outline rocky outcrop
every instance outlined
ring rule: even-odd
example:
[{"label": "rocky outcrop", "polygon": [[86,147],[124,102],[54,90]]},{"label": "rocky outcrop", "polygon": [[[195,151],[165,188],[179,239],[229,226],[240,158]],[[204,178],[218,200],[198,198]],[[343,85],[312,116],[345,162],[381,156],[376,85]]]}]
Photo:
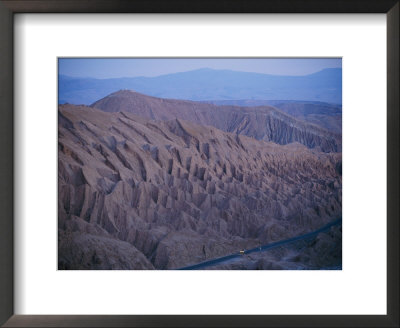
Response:
[{"label": "rocky outcrop", "polygon": [[299,120],[273,107],[268,106],[252,107],[224,106],[217,106],[212,104],[181,100],[166,99],[151,97],[128,90],[123,90],[114,93],[90,105],[107,112],[127,112],[153,120],[167,120],[180,119],[201,125],[209,125],[230,133],[239,134],[255,138],[259,140],[270,141],[283,145],[291,143],[298,142],[308,147],[325,152],[341,152],[341,136],[326,130],[316,125]]},{"label": "rocky outcrop", "polygon": [[282,145],[222,131],[214,127],[197,125],[180,119],[154,121],[125,112],[109,113],[88,107],[63,105],[59,109],[59,160],[58,164],[59,214],[59,269],[173,269],[235,252],[239,249],[252,247],[313,230],[341,215],[341,154],[320,152],[309,149],[299,143]]}]

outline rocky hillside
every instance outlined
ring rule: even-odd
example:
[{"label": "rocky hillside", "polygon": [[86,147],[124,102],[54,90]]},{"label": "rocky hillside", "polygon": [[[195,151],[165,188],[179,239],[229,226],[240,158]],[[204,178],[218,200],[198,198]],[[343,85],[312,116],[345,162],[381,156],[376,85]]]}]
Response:
[{"label": "rocky hillside", "polygon": [[342,134],[342,106],[337,104],[332,104],[320,102],[294,101],[262,100],[247,99],[249,100],[233,100],[211,101],[207,101],[205,102],[221,106],[222,105],[231,105],[248,107],[265,106],[273,106],[296,118],[319,126],[327,130],[337,134]]},{"label": "rocky hillside", "polygon": [[[59,239],[58,269],[174,269],[255,246],[313,230],[341,215],[341,153],[324,153],[309,149],[298,143],[282,145],[222,131],[214,127],[198,125],[179,119],[156,121],[137,116],[127,112],[109,113],[91,107],[60,105],[59,110],[59,158],[58,165],[59,211],[58,215]],[[155,109],[143,107],[151,117],[159,119],[162,114]],[[210,114],[197,112],[200,120]],[[217,124],[229,124],[221,121]]]},{"label": "rocky hillside", "polygon": [[123,90],[114,93],[90,105],[107,112],[127,112],[153,120],[171,120],[176,118],[192,122],[196,124],[213,126],[223,131],[249,136],[259,140],[272,141],[279,144],[286,144],[294,142],[298,142],[305,145],[309,148],[314,148],[326,152],[341,152],[341,136],[326,130],[316,125],[299,120],[270,106],[252,107],[224,106],[181,100],[156,98],[148,96],[129,90]]}]

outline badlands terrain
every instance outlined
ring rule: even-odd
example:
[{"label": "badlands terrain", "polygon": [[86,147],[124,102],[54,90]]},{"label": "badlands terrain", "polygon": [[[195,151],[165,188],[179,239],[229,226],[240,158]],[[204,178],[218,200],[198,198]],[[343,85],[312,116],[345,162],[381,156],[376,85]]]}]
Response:
[{"label": "badlands terrain", "polygon": [[108,112],[127,112],[153,120],[170,120],[176,118],[192,122],[199,125],[210,125],[227,132],[249,136],[259,140],[272,141],[279,144],[287,144],[293,142],[299,142],[310,148],[315,148],[324,152],[336,152],[341,151],[341,134],[330,132],[316,124],[311,124],[287,114],[271,106],[243,107],[229,105],[219,106],[191,101],[158,98],[145,95],[129,90],[122,90],[109,95],[90,106]]},{"label": "badlands terrain", "polygon": [[[270,106],[252,107],[224,106],[186,101],[150,97],[132,91],[124,90],[112,94],[88,106],[59,105],[58,176],[59,201],[58,206],[58,269],[176,269],[309,232],[341,217],[341,194],[342,178],[341,135],[315,124],[301,120]],[[212,269],[312,269],[331,268],[341,265],[341,227],[334,227],[312,240],[297,242],[283,249],[278,249],[258,255],[244,256],[239,262],[222,264]]]},{"label": "badlands terrain", "polygon": [[248,107],[272,106],[296,118],[319,126],[334,133],[341,134],[342,132],[342,105],[336,104],[331,104],[322,102],[310,101],[302,101],[256,100],[223,100],[219,101],[208,101],[205,103],[211,103],[217,105],[232,105]]}]

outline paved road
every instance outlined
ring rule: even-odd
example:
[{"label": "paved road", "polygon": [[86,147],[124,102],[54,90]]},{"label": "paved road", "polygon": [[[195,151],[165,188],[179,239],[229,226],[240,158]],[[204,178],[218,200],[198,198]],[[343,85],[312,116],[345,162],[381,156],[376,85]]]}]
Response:
[{"label": "paved road", "polygon": [[[273,248],[291,243],[297,241],[307,239],[311,237],[314,237],[320,233],[329,230],[333,226],[342,224],[342,219],[338,219],[331,222],[317,230],[313,231],[309,233],[287,239],[280,241],[264,245],[260,247],[257,247],[244,251],[244,254],[248,254],[265,251]],[[242,256],[238,251],[237,253],[203,262],[193,265],[177,269],[180,270],[190,270],[203,269],[209,266],[215,265],[232,259],[241,257]]]}]

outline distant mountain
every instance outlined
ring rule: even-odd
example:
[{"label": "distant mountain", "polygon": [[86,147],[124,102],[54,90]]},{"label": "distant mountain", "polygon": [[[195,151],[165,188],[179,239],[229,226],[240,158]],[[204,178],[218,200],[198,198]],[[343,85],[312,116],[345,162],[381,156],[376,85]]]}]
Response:
[{"label": "distant mountain", "polygon": [[316,125],[299,120],[270,106],[256,107],[218,106],[211,104],[181,100],[156,98],[128,90],[120,90],[90,105],[107,112],[127,112],[153,120],[164,121],[179,118],[196,124],[212,126],[224,131],[249,136],[259,140],[272,141],[279,144],[286,144],[294,142],[299,142],[310,148],[315,148],[324,152],[341,152],[341,136],[330,132]]},{"label": "distant mountain", "polygon": [[225,100],[205,101],[206,103],[210,103],[218,105],[230,105],[250,107],[259,106],[273,106],[297,118],[320,126],[332,132],[342,134],[342,106],[338,105],[321,102],[297,101],[273,100],[251,100]]},{"label": "distant mountain", "polygon": [[338,68],[329,68],[316,73],[304,76],[283,76],[225,70],[201,69],[186,72],[170,74],[154,77],[142,77],[103,79],[77,78],[59,75],[59,103],[83,104],[87,105],[113,92],[123,89],[131,89],[135,91],[157,97],[192,100],[225,100],[248,99],[275,100],[273,99],[319,101],[341,104],[342,100],[342,70]]}]

